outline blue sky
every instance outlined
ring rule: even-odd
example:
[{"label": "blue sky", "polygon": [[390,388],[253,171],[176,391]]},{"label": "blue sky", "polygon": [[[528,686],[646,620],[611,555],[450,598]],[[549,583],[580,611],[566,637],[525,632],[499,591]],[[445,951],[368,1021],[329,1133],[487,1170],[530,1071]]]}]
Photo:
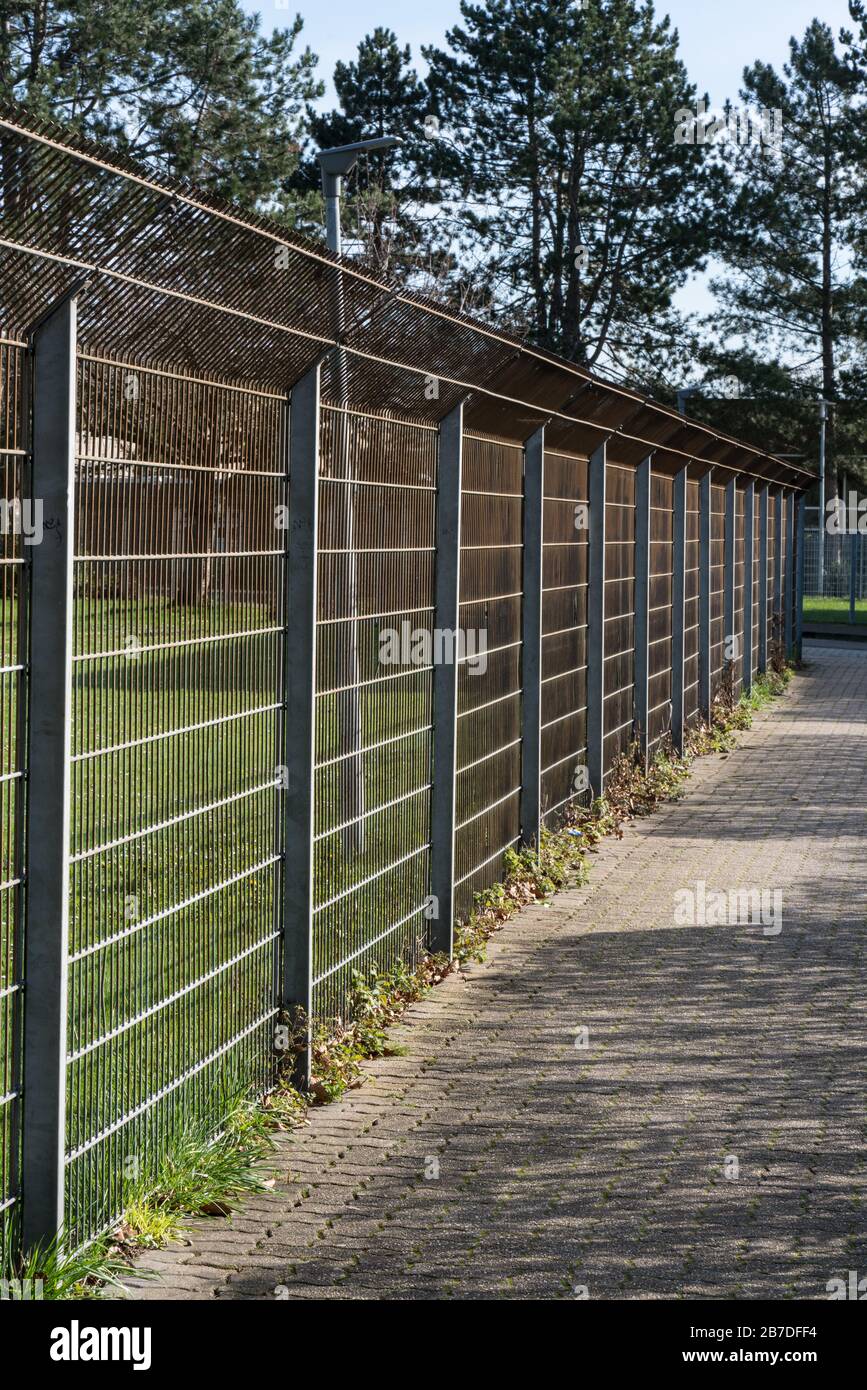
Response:
[{"label": "blue sky", "polygon": [[[721,105],[727,97],[736,100],[744,67],[759,59],[781,66],[786,59],[790,35],[801,36],[811,20],[818,15],[836,32],[850,23],[847,0],[737,0],[661,0],[656,6],[657,14],[668,13],[680,37],[680,52],[692,81],[710,96],[712,106]],[[297,0],[264,3],[242,0],[244,10],[260,13],[264,28],[284,27],[297,12],[305,19],[302,40],[320,57],[319,74],[330,86],[322,104],[326,109],[335,104],[330,80],[336,60],[354,58],[358,42],[377,25],[392,28],[401,44],[409,43],[421,73],[420,45],[443,42],[447,29],[460,20],[459,0],[441,0],[435,4],[413,4],[403,0],[371,0],[370,4],[349,0],[320,0],[315,4]],[[677,296],[678,305],[686,311],[707,312],[713,304],[705,275],[692,280]]]},{"label": "blue sky", "polygon": [[[836,31],[849,22],[847,0],[672,0],[661,2],[656,7],[658,13],[668,12],[681,38],[681,53],[691,77],[701,90],[707,89],[714,104],[736,94],[743,67],[758,57],[779,65],[785,60],[790,34],[801,34],[809,21],[818,15]],[[461,17],[458,0],[440,0],[433,4],[408,3],[404,0],[371,0],[370,4],[352,0],[319,0],[315,5],[304,0],[260,3],[242,0],[245,11],[260,13],[264,28],[282,27],[297,11],[304,20],[303,40],[320,56],[320,74],[328,81],[336,60],[352,57],[359,41],[378,24],[393,29],[401,43],[409,43],[417,59],[422,44],[443,42],[446,30]]]}]

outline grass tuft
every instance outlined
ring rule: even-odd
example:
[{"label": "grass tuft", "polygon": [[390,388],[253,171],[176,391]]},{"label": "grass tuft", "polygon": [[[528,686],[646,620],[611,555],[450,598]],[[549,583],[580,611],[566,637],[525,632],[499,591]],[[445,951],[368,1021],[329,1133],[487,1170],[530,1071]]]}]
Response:
[{"label": "grass tuft", "polygon": [[396,1049],[389,1041],[386,1030],[401,1017],[410,1004],[423,998],[431,986],[439,981],[451,968],[446,956],[426,955],[414,969],[400,961],[387,973],[379,973],[375,966],[366,972],[354,972],[350,999],[350,1016],[348,1021],[320,1025],[314,1033],[312,1048],[312,1082],[310,1100],[313,1104],[327,1103],[340,1097],[347,1090],[362,1084],[362,1061],[378,1056],[395,1055]]},{"label": "grass tuft", "polygon": [[176,1237],[190,1218],[204,1215],[227,1216],[238,1206],[242,1197],[267,1189],[260,1165],[272,1146],[267,1108],[248,1100],[237,1100],[230,1110],[221,1132],[214,1139],[212,1124],[206,1120],[190,1121],[171,1143],[160,1164],[156,1179],[132,1188],[126,1202],[124,1220],[114,1235],[116,1249],[127,1252],[137,1248],[154,1248]]},{"label": "grass tuft", "polygon": [[90,1244],[82,1249],[70,1251],[64,1248],[65,1237],[62,1232],[55,1240],[26,1251],[17,1260],[8,1255],[2,1269],[0,1296],[1,1301],[41,1301],[88,1300],[100,1297],[108,1285],[120,1290],[122,1276],[129,1273],[128,1263],[116,1256],[109,1241],[105,1239]]}]

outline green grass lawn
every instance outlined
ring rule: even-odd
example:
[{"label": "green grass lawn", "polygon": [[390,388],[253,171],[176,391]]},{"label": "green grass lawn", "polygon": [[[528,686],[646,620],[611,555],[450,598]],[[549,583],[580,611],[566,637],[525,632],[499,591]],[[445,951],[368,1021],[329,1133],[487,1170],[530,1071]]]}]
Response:
[{"label": "green grass lawn", "polygon": [[[805,621],[832,623],[849,623],[849,599],[822,597],[804,597],[803,614]],[[856,600],[855,611],[855,622],[860,623],[867,623],[867,599]]]}]

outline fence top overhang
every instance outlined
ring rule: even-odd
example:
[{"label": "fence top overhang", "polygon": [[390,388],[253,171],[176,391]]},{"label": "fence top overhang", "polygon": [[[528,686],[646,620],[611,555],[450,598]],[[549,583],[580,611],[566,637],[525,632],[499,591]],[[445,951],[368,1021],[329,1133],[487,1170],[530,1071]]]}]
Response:
[{"label": "fence top overhang", "polygon": [[397,287],[357,263],[256,214],[243,212],[183,183],[166,179],[103,146],[8,106],[0,108],[3,177],[0,186],[0,333],[23,340],[31,324],[79,280],[79,339],[84,350],[142,367],[156,365],[217,382],[231,382],[286,392],[315,362],[323,360],[322,395],[377,413],[435,424],[463,399],[467,429],[520,443],[544,423],[549,448],[586,457],[604,441],[617,462],[637,464],[652,452],[656,470],[673,474],[688,465],[694,478],[713,468],[715,482],[735,477],[803,491],[816,474],[721,433],[668,407],[451,308]]}]

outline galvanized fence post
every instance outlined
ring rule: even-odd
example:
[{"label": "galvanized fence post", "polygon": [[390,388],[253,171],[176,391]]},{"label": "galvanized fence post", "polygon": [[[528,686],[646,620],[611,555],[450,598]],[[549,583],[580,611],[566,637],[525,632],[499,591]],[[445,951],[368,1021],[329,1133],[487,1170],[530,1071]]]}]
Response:
[{"label": "galvanized fence post", "polygon": [[[431,795],[431,950],[451,955],[453,947],[454,909],[454,853],[456,810],[457,718],[458,668],[456,660],[451,663],[442,662],[433,668],[432,786]],[[440,422],[437,465],[434,625],[438,630],[459,632],[460,539],[463,412],[462,402]],[[459,642],[452,644],[456,657]]]},{"label": "galvanized fence post", "polygon": [[303,1035],[298,1048],[296,1068],[302,1087],[309,1084],[311,1039],[314,878],[314,778],[316,722],[316,657],[318,510],[320,435],[320,366],[318,362],[292,387],[289,408],[288,554],[286,561],[284,680],[284,739],[286,774],[285,784],[283,906],[283,1007],[303,1015]]},{"label": "galvanized fence post", "polygon": [[42,505],[46,537],[30,551],[26,835],[24,975],[22,1174],[22,1241],[25,1249],[53,1241],[63,1228],[65,1175],[72,659],[72,618],[76,412],[76,358],[77,302],[73,294],[55,306],[32,330],[30,352],[32,494]]},{"label": "galvanized fence post", "polygon": [[606,445],[604,441],[593,453],[589,461],[589,529],[587,655],[587,768],[592,798],[602,797],[604,789],[604,645],[605,571]]},{"label": "galvanized fence post", "polygon": [[710,722],[711,710],[711,556],[712,496],[711,491],[712,469],[708,469],[702,477],[699,485],[700,507],[699,574],[699,712],[706,722]]},{"label": "galvanized fence post", "polygon": [[744,488],[744,571],[743,594],[743,638],[744,644],[742,678],[744,692],[748,694],[752,687],[753,615],[754,575],[755,551],[755,488],[753,480],[749,479]]},{"label": "galvanized fence post", "polygon": [[795,548],[794,532],[795,524],[795,500],[794,493],[790,492],[786,500],[786,549],[785,572],[785,609],[784,636],[786,655],[789,659],[793,656],[794,646],[794,612],[795,578],[794,570]]},{"label": "galvanized fence post", "polygon": [[649,600],[650,578],[650,510],[652,454],[638,465],[635,476],[634,623],[634,717],[635,735],[640,747],[643,766],[647,768],[648,748],[649,675]]},{"label": "galvanized fence post", "polygon": [[[728,664],[733,670],[734,659],[735,617],[735,579],[737,510],[736,501],[736,480],[733,476],[726,485],[725,496],[724,584],[724,664]],[[726,657],[725,652],[732,652],[732,657]]]},{"label": "galvanized fence post", "polygon": [[767,666],[768,633],[767,612],[768,586],[767,566],[768,562],[768,513],[769,493],[766,485],[759,492],[759,636],[758,669],[759,673],[765,673]]},{"label": "galvanized fence post", "polygon": [[671,733],[675,752],[682,753],[684,745],[684,661],[685,639],[685,582],[687,490],[688,470],[685,465],[676,475],[674,481],[673,515],[671,657]]},{"label": "galvanized fence post", "polygon": [[853,624],[856,620],[856,603],[858,584],[858,544],[857,517],[855,517],[853,526],[853,519],[849,519],[850,532],[849,537],[849,563],[850,573],[849,596],[849,622]]},{"label": "galvanized fence post", "polygon": [[[795,613],[795,647],[796,657],[799,662],[802,657],[803,625],[803,607],[805,580],[805,522],[806,504],[803,492],[797,499],[797,539]],[[823,519],[820,511],[819,522],[823,525]]]},{"label": "galvanized fence post", "polygon": [[524,845],[539,848],[541,829],[541,668],[543,525],[544,501],[544,426],[533,434],[524,447],[523,545],[522,558],[522,737],[520,815],[521,838]]}]

